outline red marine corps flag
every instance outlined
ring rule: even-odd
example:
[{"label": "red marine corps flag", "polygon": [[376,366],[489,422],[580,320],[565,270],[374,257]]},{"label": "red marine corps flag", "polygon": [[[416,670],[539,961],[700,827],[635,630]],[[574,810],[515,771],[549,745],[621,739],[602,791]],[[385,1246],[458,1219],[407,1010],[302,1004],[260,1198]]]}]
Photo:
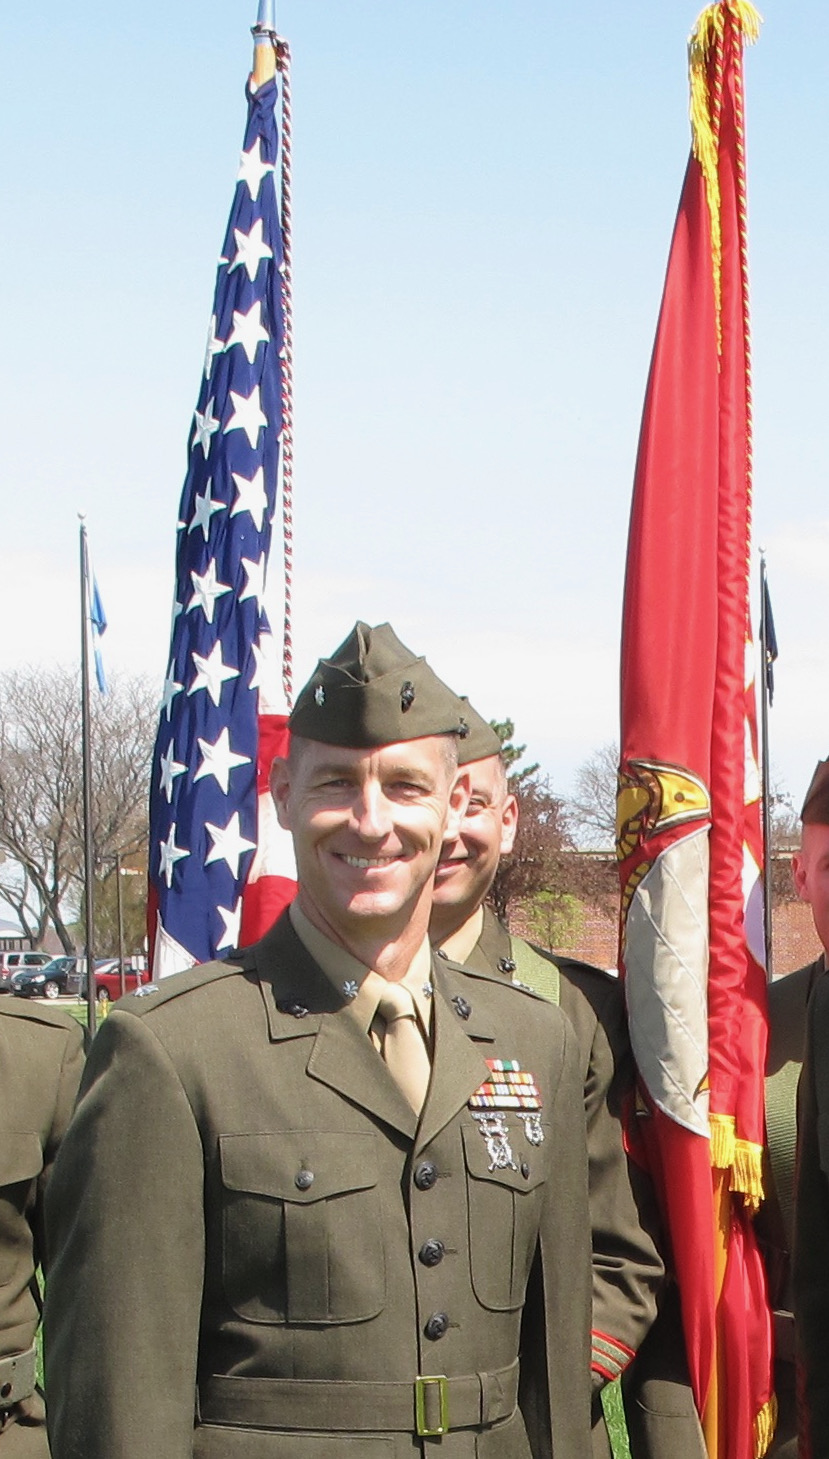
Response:
[{"label": "red marine corps flag", "polygon": [[621,953],[640,1087],[639,1122],[663,1205],[681,1297],[689,1367],[711,1459],[754,1459],[766,1451],[773,1431],[775,1403],[771,1389],[771,1331],[763,1270],[751,1224],[760,1199],[766,1023],[761,881],[762,843],[749,595],[751,432],[742,67],[744,42],[756,39],[760,18],[744,0],[722,0],[703,11],[690,43],[693,142],[672,243],[644,410],[634,487],[626,574],[621,671],[621,761],[617,824],[622,893]]}]

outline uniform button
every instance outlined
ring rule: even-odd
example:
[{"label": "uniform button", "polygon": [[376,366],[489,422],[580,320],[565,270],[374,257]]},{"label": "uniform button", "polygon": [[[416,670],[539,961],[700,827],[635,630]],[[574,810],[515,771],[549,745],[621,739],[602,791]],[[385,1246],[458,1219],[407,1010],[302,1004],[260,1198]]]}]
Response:
[{"label": "uniform button", "polygon": [[443,1337],[448,1329],[449,1325],[449,1319],[447,1314],[443,1312],[439,1312],[431,1315],[427,1321],[424,1328],[425,1336],[430,1340],[436,1341]]},{"label": "uniform button", "polygon": [[452,1002],[459,1017],[464,1020],[468,1020],[472,1011],[471,1005],[462,995],[456,995],[452,998]]},{"label": "uniform button", "polygon": [[436,1167],[431,1161],[424,1161],[418,1165],[414,1173],[414,1182],[417,1188],[422,1191],[430,1190],[436,1183],[438,1176]]},{"label": "uniform button", "polygon": [[513,973],[516,969],[516,964],[514,960],[510,958],[503,957],[498,960],[498,967],[500,971],[506,974]]},{"label": "uniform button", "polygon": [[297,1174],[295,1178],[295,1187],[301,1191],[308,1190],[314,1181],[314,1173],[308,1169],[302,1168]]},{"label": "uniform button", "polygon": [[442,1261],[445,1254],[445,1246],[439,1239],[428,1239],[422,1246],[418,1254],[419,1259],[422,1264],[428,1267],[433,1267],[437,1265]]},{"label": "uniform button", "polygon": [[530,1167],[526,1161],[522,1161],[520,1169],[521,1169],[521,1173],[524,1179],[528,1179],[530,1174]]}]

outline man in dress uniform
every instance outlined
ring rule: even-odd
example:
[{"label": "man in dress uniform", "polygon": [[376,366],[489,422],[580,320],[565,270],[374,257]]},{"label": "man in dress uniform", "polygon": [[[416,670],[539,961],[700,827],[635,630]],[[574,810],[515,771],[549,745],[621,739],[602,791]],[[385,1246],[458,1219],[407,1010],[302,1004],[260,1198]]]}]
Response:
[{"label": "man in dress uniform", "polygon": [[[587,1126],[593,1258],[592,1376],[594,1454],[600,1459],[611,1452],[600,1399],[603,1386],[627,1369],[653,1323],[664,1270],[655,1242],[658,1220],[650,1182],[626,1155],[621,1110],[633,1091],[633,1067],[621,987],[609,973],[571,959],[549,955],[507,932],[485,903],[501,857],[513,850],[518,818],[517,799],[510,793],[497,734],[470,706],[467,713],[471,733],[460,745],[459,760],[470,775],[470,802],[457,837],[447,839],[436,876],[430,932],[434,943],[469,968],[521,980],[560,1005],[576,1030]],[[633,1459],[705,1459],[705,1448],[682,1357],[667,1351],[664,1324],[657,1379],[649,1367],[648,1383],[636,1382],[626,1395]]]},{"label": "man in dress uniform", "polygon": [[[781,1247],[786,1248],[793,1223],[794,1237],[791,1288],[795,1309],[799,1451],[787,1428],[786,1459],[799,1452],[806,1459],[826,1459],[829,1454],[829,1161],[829,982],[825,976],[829,937],[829,760],[818,762],[801,813],[802,835],[800,852],[792,862],[799,897],[810,903],[815,927],[825,952],[818,960],[772,984],[769,996],[771,1029],[766,1096],[769,1141],[780,1217]],[[791,1344],[784,1335],[788,1289],[785,1261],[776,1283],[771,1271],[779,1359],[776,1374],[784,1401],[784,1422],[791,1407]],[[786,1131],[785,1111],[790,1108],[799,1060],[804,1059],[798,1087],[798,1154],[793,1217],[791,1208],[792,1140]],[[779,1081],[783,1087],[774,1107],[770,1104],[770,1088]]]},{"label": "man in dress uniform", "polygon": [[291,757],[275,762],[271,783],[280,819],[294,838],[299,886],[296,901],[259,944],[228,959],[171,977],[156,994],[121,1001],[95,1039],[75,1117],[54,1176],[49,1211],[55,1258],[45,1306],[50,1432],[54,1459],[405,1459],[439,1454],[448,1459],[590,1459],[589,1338],[590,1271],[584,1118],[575,1038],[565,1017],[536,996],[432,956],[427,937],[433,878],[445,834],[453,834],[467,801],[466,778],[457,772],[457,741],[466,728],[457,698],[391,632],[359,623],[330,660],[322,660],[293,708]]},{"label": "man in dress uniform", "polygon": [[44,1238],[44,1196],[57,1150],[73,1109],[83,1066],[83,1033],[77,1021],[61,1011],[9,998],[0,1003],[0,1459],[49,1459],[43,1398],[36,1385],[35,1335],[40,1319],[40,1295],[35,1272],[46,1265]]}]

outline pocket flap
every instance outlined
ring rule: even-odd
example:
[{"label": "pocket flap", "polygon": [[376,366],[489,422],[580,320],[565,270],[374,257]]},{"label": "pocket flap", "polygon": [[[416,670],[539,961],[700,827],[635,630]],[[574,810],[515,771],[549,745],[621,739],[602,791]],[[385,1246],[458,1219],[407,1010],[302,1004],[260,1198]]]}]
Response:
[{"label": "pocket flap", "polygon": [[31,1180],[37,1177],[43,1169],[43,1153],[39,1136],[34,1131],[0,1130],[0,1185],[5,1186]]},{"label": "pocket flap", "polygon": [[370,1132],[329,1132],[288,1130],[279,1132],[219,1135],[219,1149],[223,1184],[227,1189],[265,1195],[296,1203],[307,1204],[341,1193],[371,1188],[377,1184],[377,1162],[375,1136]]},{"label": "pocket flap", "polygon": [[[547,1178],[546,1162],[541,1158],[539,1151],[528,1143],[521,1120],[507,1119],[509,1145],[516,1168],[490,1168],[492,1162],[486,1139],[479,1125],[463,1126],[462,1131],[467,1171],[473,1178],[491,1182],[521,1192],[533,1190]],[[550,1125],[541,1125],[545,1136],[549,1134]],[[529,1172],[525,1176],[521,1167]]]}]

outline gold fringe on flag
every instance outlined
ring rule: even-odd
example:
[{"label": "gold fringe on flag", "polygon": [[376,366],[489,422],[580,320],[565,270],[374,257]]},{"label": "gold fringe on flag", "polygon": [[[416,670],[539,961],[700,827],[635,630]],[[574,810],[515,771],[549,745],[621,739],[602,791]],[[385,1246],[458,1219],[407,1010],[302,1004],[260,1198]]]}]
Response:
[{"label": "gold fringe on flag", "polygon": [[763,1459],[771,1444],[777,1426],[778,1406],[776,1395],[772,1394],[771,1398],[761,1409],[754,1419],[754,1459]]},{"label": "gold fringe on flag", "polygon": [[[720,192],[718,170],[719,140],[719,100],[709,84],[709,65],[713,52],[723,41],[726,10],[733,18],[745,43],[754,44],[758,38],[762,18],[749,0],[718,0],[702,11],[689,39],[690,112],[693,155],[700,164],[705,184],[711,231],[712,263],[717,321],[718,350],[721,350],[721,241]],[[720,79],[715,74],[714,89]]]},{"label": "gold fringe on flag", "polygon": [[761,1145],[737,1138],[735,1116],[713,1113],[709,1115],[710,1135],[710,1160],[713,1168],[729,1172],[729,1188],[731,1192],[742,1195],[746,1208],[753,1212],[757,1211],[763,1199],[762,1161],[763,1149]]},{"label": "gold fringe on flag", "polygon": [[753,1214],[758,1211],[764,1197],[762,1173],[763,1153],[762,1146],[737,1138],[735,1142],[735,1151],[731,1177],[730,1189],[744,1197],[744,1206]]},{"label": "gold fringe on flag", "polygon": [[710,1135],[710,1159],[712,1167],[721,1170],[731,1170],[734,1164],[736,1144],[736,1124],[734,1116],[714,1113],[709,1115]]}]

